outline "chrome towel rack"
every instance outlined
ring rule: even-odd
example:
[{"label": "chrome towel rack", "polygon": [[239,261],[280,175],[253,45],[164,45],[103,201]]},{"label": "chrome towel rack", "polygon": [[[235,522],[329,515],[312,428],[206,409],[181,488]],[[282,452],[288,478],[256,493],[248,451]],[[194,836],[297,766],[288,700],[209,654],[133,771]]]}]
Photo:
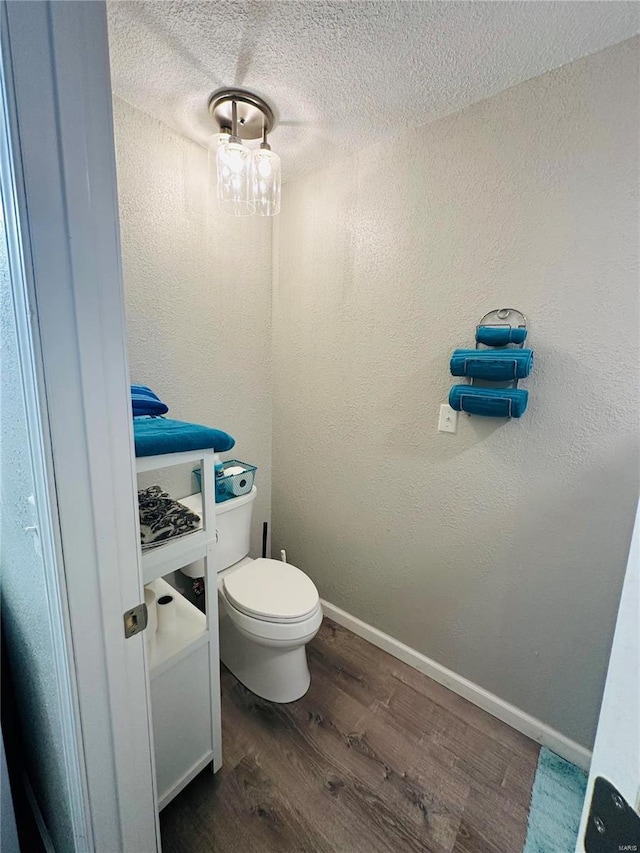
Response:
[{"label": "chrome towel rack", "polygon": [[[480,343],[477,339],[477,335],[481,326],[489,326],[498,328],[523,329],[525,333],[521,342],[513,344],[518,348],[523,348],[528,331],[527,324],[527,318],[521,311],[511,308],[500,308],[487,312],[480,320],[476,327],[476,349],[478,349]],[[517,321],[515,323],[509,320]]]},{"label": "chrome towel rack", "polygon": [[[469,415],[473,414],[498,417],[519,418],[527,406],[528,394],[526,390],[517,390],[518,403],[516,412],[514,391],[518,388],[519,379],[529,374],[530,366],[526,366],[523,373],[519,375],[518,365],[519,359],[513,358],[513,375],[511,379],[508,369],[500,379],[477,377],[469,367],[475,360],[470,356],[465,360],[463,373],[458,373],[459,367],[454,370],[452,357],[451,372],[455,375],[467,375],[469,382],[469,389],[474,388],[469,394],[464,394],[462,385],[455,386],[450,391],[450,404]],[[484,314],[476,326],[475,349],[478,353],[478,359],[491,359],[491,350],[496,353],[495,358],[507,365],[509,357],[505,351],[524,350],[528,332],[528,322],[523,312],[513,308],[496,308]],[[467,405],[471,406],[473,401],[483,401],[472,411],[467,410]],[[456,402],[451,402],[454,397]]]}]

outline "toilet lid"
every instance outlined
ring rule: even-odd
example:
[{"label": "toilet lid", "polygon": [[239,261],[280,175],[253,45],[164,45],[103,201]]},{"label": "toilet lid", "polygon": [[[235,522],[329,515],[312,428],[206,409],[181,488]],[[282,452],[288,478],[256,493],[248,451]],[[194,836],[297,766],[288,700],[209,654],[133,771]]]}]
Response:
[{"label": "toilet lid", "polygon": [[224,591],[229,602],[237,609],[247,615],[272,621],[298,621],[313,613],[319,602],[319,594],[313,582],[300,570],[290,564],[270,559],[260,558],[233,572],[223,579]]}]

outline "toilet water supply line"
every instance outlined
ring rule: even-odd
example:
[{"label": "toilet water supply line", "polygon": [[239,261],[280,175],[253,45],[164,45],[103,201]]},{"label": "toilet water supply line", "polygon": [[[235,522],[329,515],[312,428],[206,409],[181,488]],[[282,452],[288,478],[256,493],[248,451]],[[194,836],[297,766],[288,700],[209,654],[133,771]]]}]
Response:
[{"label": "toilet water supply line", "polygon": [[[265,558],[267,551],[268,526],[268,522],[264,522],[263,525],[262,550],[262,557]],[[281,549],[280,555],[281,557],[281,561],[285,563],[287,562],[285,549]]]}]

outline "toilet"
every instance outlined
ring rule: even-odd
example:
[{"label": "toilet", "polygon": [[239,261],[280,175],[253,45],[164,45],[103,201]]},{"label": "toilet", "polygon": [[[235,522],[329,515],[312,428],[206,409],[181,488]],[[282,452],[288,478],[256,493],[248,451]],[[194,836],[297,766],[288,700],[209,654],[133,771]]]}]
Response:
[{"label": "toilet", "polygon": [[[289,563],[265,558],[255,559],[248,558],[251,521],[257,490],[254,485],[250,493],[216,504],[216,558],[218,570],[220,657],[225,666],[249,689],[262,698],[279,703],[292,702],[302,697],[309,689],[310,679],[305,646],[318,632],[323,616],[317,589],[312,581],[299,569]],[[185,567],[180,571],[192,578],[202,577],[204,570],[202,560]],[[196,494],[180,501],[197,513],[201,514],[201,494]]]}]

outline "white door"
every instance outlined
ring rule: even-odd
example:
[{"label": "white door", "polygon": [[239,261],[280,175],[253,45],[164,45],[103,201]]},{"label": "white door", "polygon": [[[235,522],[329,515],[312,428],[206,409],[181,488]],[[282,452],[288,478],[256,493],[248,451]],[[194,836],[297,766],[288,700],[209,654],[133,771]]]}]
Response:
[{"label": "white door", "polygon": [[[23,524],[40,548],[47,606],[46,620],[24,621],[24,631],[48,632],[55,644],[57,711],[63,739],[62,762],[70,793],[59,798],[72,805],[65,838],[56,850],[151,853],[159,848],[147,677],[142,634],[125,639],[122,613],[144,600],[138,552],[130,406],[121,271],[106,15],[104,2],[35,2],[8,2],[1,6],[3,123],[2,180],[17,350],[33,471],[33,523]],[[45,825],[53,807],[44,794],[39,803]]]},{"label": "white door", "polygon": [[[578,841],[576,849],[577,853],[596,853],[613,851],[640,851],[640,717],[640,507],[637,514],[616,626],[595,743]],[[592,807],[592,797],[596,786],[599,794]]]}]

